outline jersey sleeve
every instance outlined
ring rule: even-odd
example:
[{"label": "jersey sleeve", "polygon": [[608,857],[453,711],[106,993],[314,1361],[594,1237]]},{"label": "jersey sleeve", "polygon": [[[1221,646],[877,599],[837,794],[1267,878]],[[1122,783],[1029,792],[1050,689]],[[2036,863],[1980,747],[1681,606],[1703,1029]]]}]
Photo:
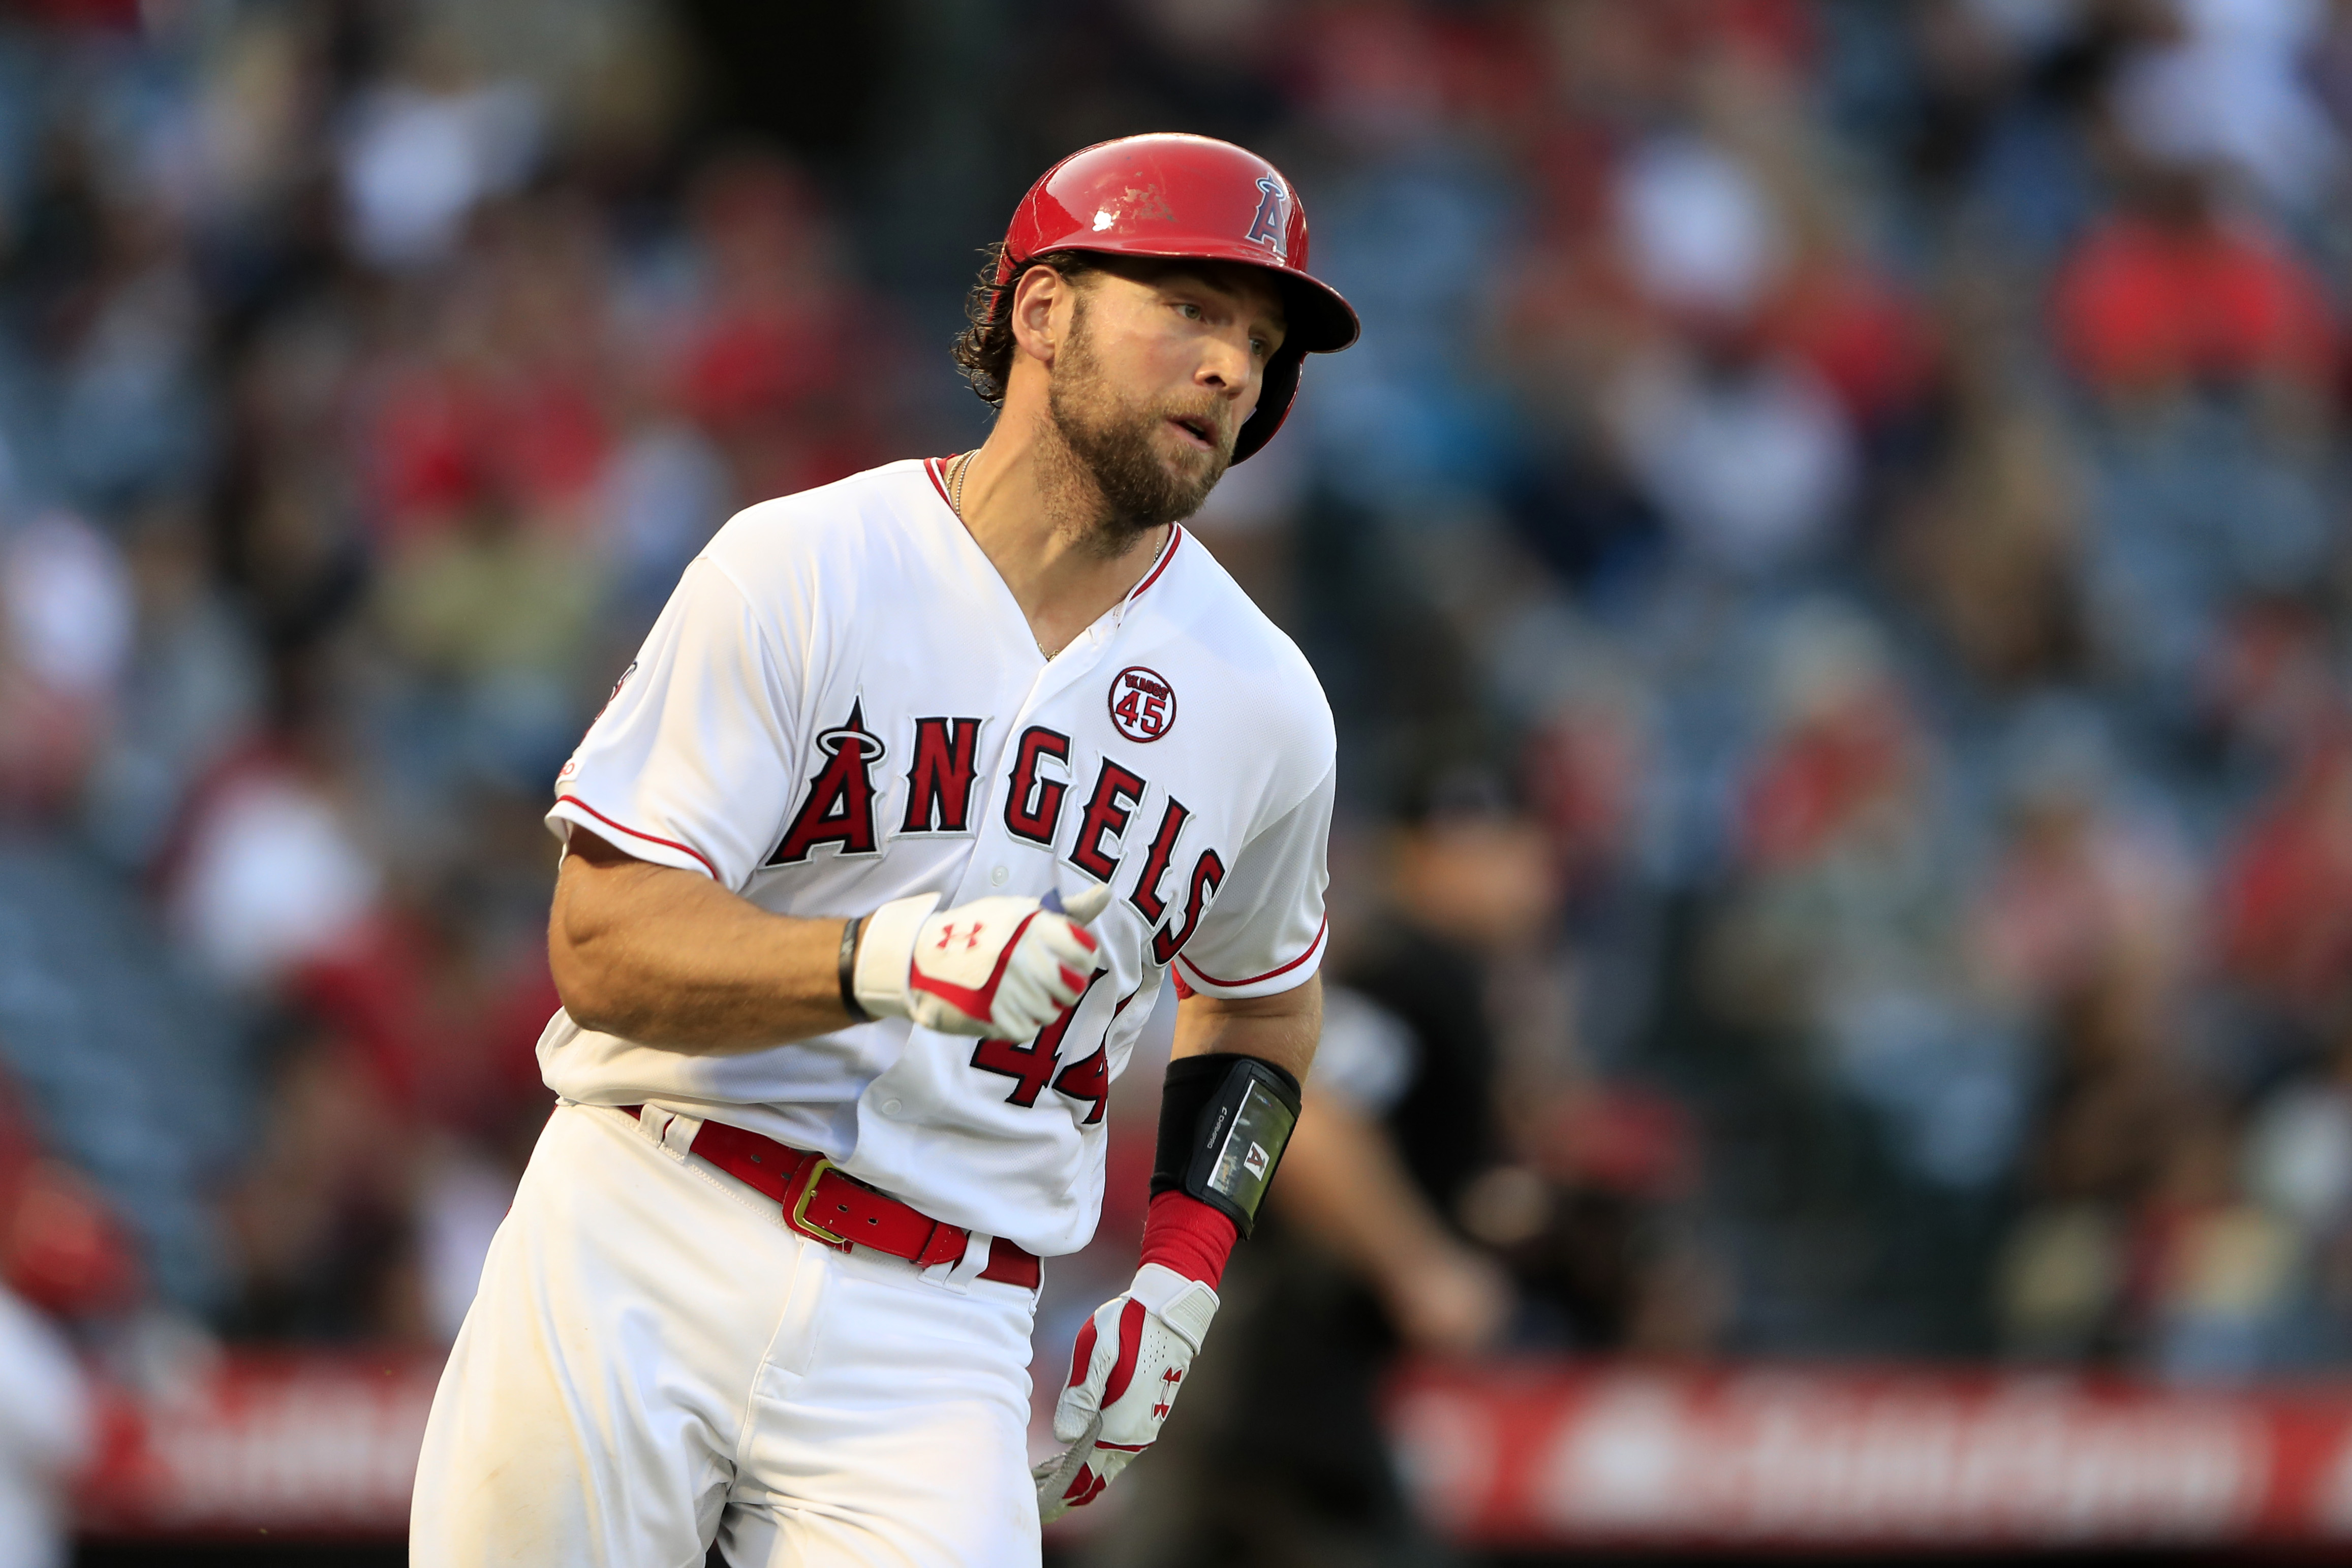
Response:
[{"label": "jersey sleeve", "polygon": [[573,825],[586,828],[637,859],[708,874],[730,890],[741,890],[774,842],[789,803],[798,679],[730,573],[706,556],[690,564],[627,673],[558,778],[556,803],[545,821],[566,841]]},{"label": "jersey sleeve", "polygon": [[1317,972],[1328,937],[1324,899],[1328,883],[1327,843],[1333,806],[1336,769],[1328,768],[1317,785],[1290,810],[1244,844],[1193,935],[1174,959],[1179,974],[1191,989],[1213,996],[1236,998],[1276,994],[1301,985]]}]

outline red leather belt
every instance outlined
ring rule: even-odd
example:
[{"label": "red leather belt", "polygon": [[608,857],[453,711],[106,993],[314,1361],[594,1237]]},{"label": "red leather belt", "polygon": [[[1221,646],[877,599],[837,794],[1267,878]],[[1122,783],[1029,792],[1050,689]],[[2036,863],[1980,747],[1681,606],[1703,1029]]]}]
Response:
[{"label": "red leather belt", "polygon": [[[823,1156],[719,1122],[704,1122],[690,1141],[689,1150],[780,1203],[788,1227],[805,1238],[841,1251],[861,1245],[924,1267],[960,1260],[968,1248],[969,1231],[931,1218],[910,1206],[842,1173]],[[1003,1237],[992,1238],[989,1260],[978,1278],[1036,1289],[1042,1277],[1039,1259]],[[640,1104],[619,1107],[634,1117],[642,1114]]]}]

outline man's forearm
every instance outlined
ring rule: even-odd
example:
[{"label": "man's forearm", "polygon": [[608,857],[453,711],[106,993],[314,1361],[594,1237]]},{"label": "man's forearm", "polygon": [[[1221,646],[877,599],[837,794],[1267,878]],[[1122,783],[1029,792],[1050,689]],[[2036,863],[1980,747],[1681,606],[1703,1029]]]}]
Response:
[{"label": "man's forearm", "polygon": [[1514,1296],[1507,1276],[1493,1260],[1457,1239],[1410,1175],[1388,1130],[1337,1095],[1308,1095],[1286,1152],[1279,1185],[1269,1198],[1290,1219],[1354,1268],[1382,1300],[1392,1322],[1409,1344],[1423,1350],[1458,1354],[1482,1348],[1507,1328]]},{"label": "man's forearm", "polygon": [[755,1049],[837,1030],[851,1020],[840,998],[838,958],[843,920],[795,918],[766,913],[698,873],[650,864],[622,853],[583,830],[575,829],[557,883],[549,932],[550,960],[559,993],[575,1022],[645,1043],[698,1053]]},{"label": "man's forearm", "polygon": [[1369,1277],[1382,1280],[1443,1237],[1442,1227],[1413,1186],[1382,1131],[1351,1106],[1328,1095],[1308,1096],[1286,1153],[1276,1202]]}]

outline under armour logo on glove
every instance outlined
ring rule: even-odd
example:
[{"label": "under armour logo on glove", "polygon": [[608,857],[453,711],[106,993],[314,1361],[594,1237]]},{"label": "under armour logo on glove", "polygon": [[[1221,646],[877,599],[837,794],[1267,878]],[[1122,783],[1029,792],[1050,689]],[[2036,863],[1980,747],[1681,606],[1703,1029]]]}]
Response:
[{"label": "under armour logo on glove", "polygon": [[1164,1386],[1160,1402],[1154,1405],[1153,1409],[1154,1416],[1162,1419],[1171,1412],[1177,1387],[1184,1375],[1181,1369],[1171,1366],[1163,1373],[1162,1380]]},{"label": "under armour logo on glove", "polygon": [[1156,1263],[1140,1268],[1128,1291],[1099,1307],[1076,1335],[1069,1382],[1056,1401],[1055,1436],[1070,1446],[1063,1453],[1034,1467],[1042,1521],[1050,1522],[1070,1509],[1092,1502],[1119,1472],[1155,1440],[1220,1301],[1213,1288]]},{"label": "under armour logo on glove", "polygon": [[[975,922],[963,931],[965,946],[968,951],[977,947],[985,926],[982,923]],[[950,921],[942,927],[940,940],[935,946],[939,951],[946,951],[958,935],[958,926]]]},{"label": "under armour logo on glove", "polygon": [[958,1035],[1025,1040],[1051,1023],[1081,995],[1095,969],[1098,943],[1084,927],[1108,904],[1111,892],[1106,884],[1073,895],[1064,907],[1035,898],[995,895],[934,915],[940,895],[929,894],[892,901],[868,917],[860,936],[853,984],[858,1001],[873,1017],[905,1017],[929,1029]]}]

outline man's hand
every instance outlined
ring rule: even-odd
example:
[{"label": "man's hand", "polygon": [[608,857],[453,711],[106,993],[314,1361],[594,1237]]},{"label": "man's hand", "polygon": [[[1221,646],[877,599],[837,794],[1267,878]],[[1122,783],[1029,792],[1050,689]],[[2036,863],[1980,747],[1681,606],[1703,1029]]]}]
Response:
[{"label": "man's hand", "polygon": [[1080,996],[1094,970],[1098,943],[1084,927],[1109,904],[1109,887],[1097,885],[1072,897],[1066,906],[1032,897],[992,896],[935,914],[938,894],[898,899],[875,911],[860,934],[853,986],[861,1007],[876,1017],[906,1017],[925,1027],[950,1034],[1023,1040],[1035,1035]]},{"label": "man's hand", "polygon": [[1076,1335],[1069,1381],[1057,1400],[1054,1428],[1056,1438],[1069,1445],[1064,1453],[1035,1467],[1041,1520],[1049,1523],[1071,1508],[1089,1504],[1121,1470],[1155,1440],[1206,1333],[1219,1299],[1212,1287],[1158,1264],[1145,1264],[1126,1292],[1099,1307]]},{"label": "man's hand", "polygon": [[1489,1347],[1508,1325],[1516,1301],[1508,1275],[1486,1255],[1450,1240],[1433,1248],[1411,1264],[1385,1274],[1375,1282],[1393,1324],[1406,1343],[1416,1350],[1441,1354],[1470,1354]]}]

